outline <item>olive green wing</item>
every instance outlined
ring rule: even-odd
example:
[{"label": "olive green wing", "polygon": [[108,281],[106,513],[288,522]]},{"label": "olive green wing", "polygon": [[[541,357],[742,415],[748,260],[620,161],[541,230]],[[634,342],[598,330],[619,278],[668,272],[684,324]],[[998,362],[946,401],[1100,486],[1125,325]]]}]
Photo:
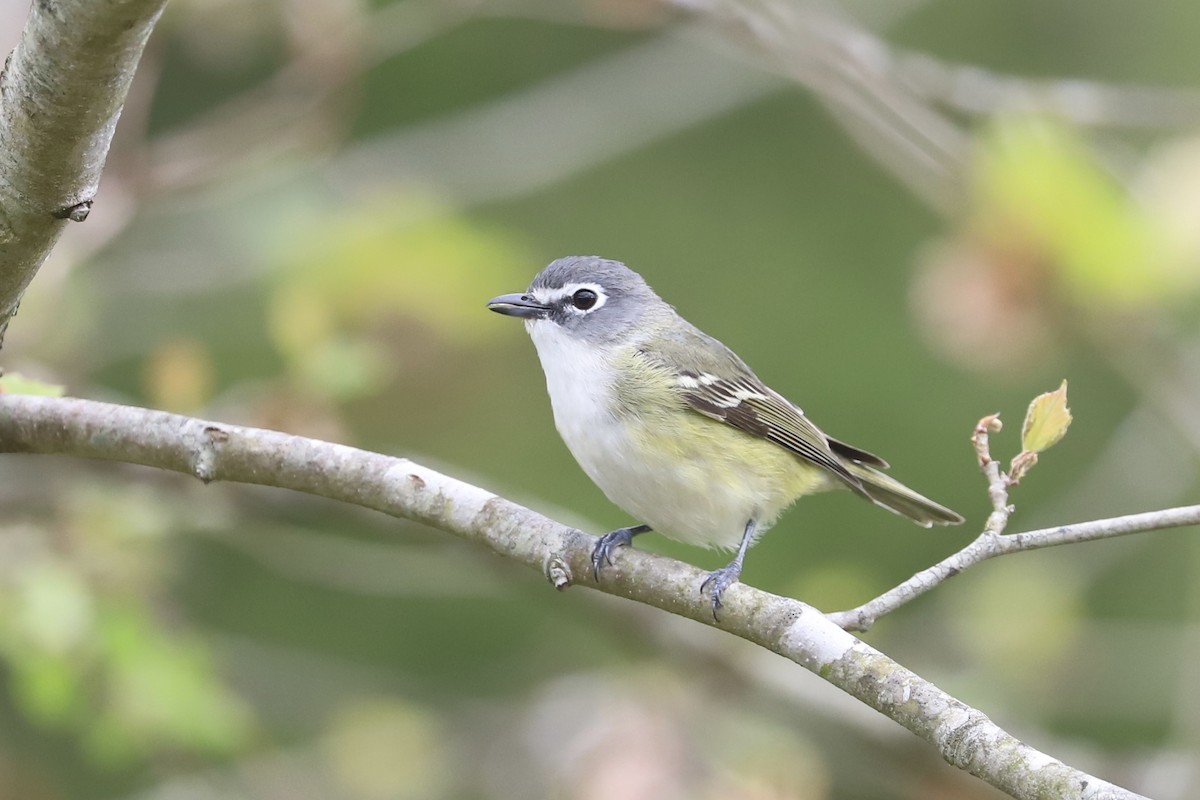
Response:
[{"label": "olive green wing", "polygon": [[751,373],[729,378],[707,373],[685,371],[678,372],[677,383],[681,396],[694,411],[774,443],[835,475],[853,489],[862,492],[861,482],[832,449],[829,440],[797,407],[762,383]]},{"label": "olive green wing", "polygon": [[[803,413],[798,407],[764,384],[742,360],[722,343],[677,317],[677,322],[670,335],[657,340],[652,347],[647,342],[636,351],[669,375],[678,394],[693,411],[779,445],[799,457],[832,473],[857,492],[863,492],[861,483],[831,447],[831,442]],[[848,447],[858,455],[870,455]]]},{"label": "olive green wing", "polygon": [[808,419],[800,408],[767,386],[734,354],[718,341],[689,326],[651,348],[644,345],[636,351],[669,376],[679,397],[693,411],[779,445],[799,457],[832,473],[856,493],[889,510],[907,517],[925,527],[935,524],[958,524],[964,519],[955,512],[919,494],[881,472],[889,464],[878,456],[827,436]]}]

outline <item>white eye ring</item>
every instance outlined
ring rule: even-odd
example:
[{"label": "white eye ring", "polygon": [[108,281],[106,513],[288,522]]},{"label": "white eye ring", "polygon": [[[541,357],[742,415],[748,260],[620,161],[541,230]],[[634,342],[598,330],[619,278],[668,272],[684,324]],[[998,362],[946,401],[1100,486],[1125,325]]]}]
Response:
[{"label": "white eye ring", "polygon": [[[601,308],[607,302],[608,296],[600,285],[593,283],[571,283],[552,290],[536,290],[532,292],[539,302],[549,306],[562,306],[567,312],[578,315],[590,314]],[[592,303],[587,304],[588,298],[592,298]],[[579,305],[582,299],[583,305]]]}]

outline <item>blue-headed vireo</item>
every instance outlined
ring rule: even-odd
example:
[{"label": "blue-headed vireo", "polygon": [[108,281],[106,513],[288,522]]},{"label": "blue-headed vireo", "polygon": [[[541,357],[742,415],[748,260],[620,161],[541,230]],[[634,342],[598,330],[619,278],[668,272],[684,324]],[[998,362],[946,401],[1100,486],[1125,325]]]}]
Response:
[{"label": "blue-headed vireo", "polygon": [[652,530],[687,543],[738,550],[733,562],[709,574],[699,590],[709,589],[714,616],[726,589],[738,581],[748,547],[773,524],[781,512],[802,495],[843,487],[923,526],[962,523],[961,515],[919,494],[879,471],[888,466],[884,459],[825,435],[792,403],[763,383],[735,353],[682,318],[648,286],[642,277],[619,262],[590,256],[555,260],[536,276],[525,293],[498,296],[487,302],[490,310],[524,319],[543,366],[557,430],[584,471],[614,503],[641,523],[603,535],[591,555],[596,576],[617,547],[630,545],[633,536]]}]

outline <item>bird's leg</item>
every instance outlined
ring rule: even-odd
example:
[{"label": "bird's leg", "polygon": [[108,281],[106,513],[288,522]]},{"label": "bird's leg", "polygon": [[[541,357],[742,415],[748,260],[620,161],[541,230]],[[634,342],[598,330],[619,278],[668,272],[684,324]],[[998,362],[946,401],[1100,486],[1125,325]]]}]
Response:
[{"label": "bird's leg", "polygon": [[631,545],[633,536],[653,530],[649,525],[641,524],[615,530],[603,535],[598,541],[592,552],[592,562],[595,579],[599,580],[600,571],[604,564],[612,565],[612,552],[617,548]]},{"label": "bird's leg", "polygon": [[752,519],[747,521],[743,535],[736,556],[727,566],[711,572],[701,585],[700,590],[701,594],[710,586],[710,595],[714,619],[718,619],[718,610],[721,605],[721,596],[726,589],[739,581],[745,556],[756,528],[756,521]]}]

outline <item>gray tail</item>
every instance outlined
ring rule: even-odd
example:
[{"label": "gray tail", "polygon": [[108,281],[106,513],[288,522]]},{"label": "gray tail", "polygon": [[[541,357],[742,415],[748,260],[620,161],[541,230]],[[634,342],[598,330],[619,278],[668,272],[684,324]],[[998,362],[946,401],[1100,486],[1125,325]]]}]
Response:
[{"label": "gray tail", "polygon": [[964,518],[957,513],[923,496],[874,468],[864,464],[848,461],[846,465],[848,469],[860,482],[864,494],[876,504],[905,517],[924,527],[930,527],[934,525],[954,525],[964,522]]}]

